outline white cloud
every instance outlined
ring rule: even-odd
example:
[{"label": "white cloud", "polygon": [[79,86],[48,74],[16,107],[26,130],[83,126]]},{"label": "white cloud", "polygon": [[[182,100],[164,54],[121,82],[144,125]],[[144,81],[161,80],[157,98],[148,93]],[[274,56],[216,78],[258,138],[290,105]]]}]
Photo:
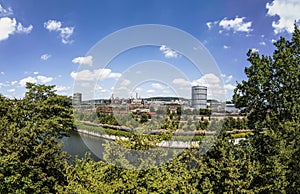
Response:
[{"label": "white cloud", "polygon": [[49,54],[43,54],[42,56],[41,54],[41,58],[40,56],[41,60],[47,61],[45,60],[47,60],[52,56]]},{"label": "white cloud", "polygon": [[88,65],[92,66],[93,64],[93,57],[91,56],[87,56],[85,57],[78,57],[73,59],[72,62],[72,63],[76,64],[77,63],[81,65]]},{"label": "white cloud", "polygon": [[19,81],[19,84],[24,87],[25,86],[27,82],[32,83],[37,83],[37,79],[30,76],[25,78],[24,78]]},{"label": "white cloud", "polygon": [[70,88],[71,87],[61,86],[55,86],[55,88],[54,89],[59,92],[69,90]]},{"label": "white cloud", "polygon": [[38,72],[33,72],[34,75],[38,75],[40,73]]},{"label": "white cloud", "polygon": [[11,89],[7,90],[7,92],[12,93],[16,91],[15,89]]},{"label": "white cloud", "polygon": [[219,76],[218,78],[215,74],[209,73],[204,75],[200,78],[200,79],[192,81],[192,85],[202,85],[207,86],[212,84],[216,84],[220,83],[220,81]]},{"label": "white cloud", "polygon": [[68,95],[67,91],[71,88],[70,87],[62,86],[55,86],[55,88],[53,89],[55,89],[57,94],[62,95]]},{"label": "white cloud", "polygon": [[213,28],[212,27],[212,22],[207,22],[206,25],[208,28],[209,29]]},{"label": "white cloud", "polygon": [[184,86],[191,86],[191,82],[188,81],[182,78],[177,78],[173,80],[172,83],[177,85]]},{"label": "white cloud", "polygon": [[160,51],[162,51],[165,57],[168,58],[176,58],[180,55],[178,53],[165,45],[163,45],[160,47]]},{"label": "white cloud", "polygon": [[229,49],[230,47],[231,46],[224,45],[223,48],[225,49]]},{"label": "white cloud", "polygon": [[252,48],[251,51],[253,53],[258,53],[260,51],[258,49],[254,48]]},{"label": "white cloud", "polygon": [[263,41],[259,42],[260,45],[265,46],[267,44]]},{"label": "white cloud", "polygon": [[5,83],[4,83],[0,83],[0,88],[3,87],[5,87],[9,85]]},{"label": "white cloud", "polygon": [[298,0],[273,0],[270,4],[269,2],[265,5],[268,10],[267,15],[270,16],[279,16],[279,20],[278,21],[274,21],[272,22],[272,26],[274,29],[275,34],[277,34],[286,31],[290,33],[292,33],[294,28],[294,21],[298,22],[300,19],[300,1]]},{"label": "white cloud", "polygon": [[145,92],[149,93],[155,93],[155,90],[151,89],[150,89]]},{"label": "white cloud", "polygon": [[5,73],[4,72],[0,72],[1,75],[5,75]]},{"label": "white cloud", "polygon": [[90,81],[97,80],[97,79],[102,80],[110,78],[117,78],[121,77],[121,73],[115,73],[113,72],[109,69],[96,69],[92,71],[88,70],[84,70],[77,72],[71,72],[71,77],[76,80],[86,81]]},{"label": "white cloud", "polygon": [[[223,28],[225,30],[230,31],[228,30],[233,30],[234,33],[239,32],[245,32],[250,33],[248,32],[252,31],[251,26],[252,26],[252,22],[244,22],[245,17],[240,17],[242,18],[237,17],[234,19],[227,19],[226,17],[219,22],[219,26]],[[221,32],[222,34],[222,31]]]},{"label": "white cloud", "polygon": [[58,31],[60,30],[62,25],[60,21],[50,20],[48,20],[48,21],[44,23],[44,27],[50,31]]},{"label": "white cloud", "polygon": [[225,78],[225,83],[230,83],[228,82],[232,81],[233,77],[232,75],[227,76],[223,74],[225,76],[221,76],[223,75],[220,76]]},{"label": "white cloud", "polygon": [[207,22],[206,25],[207,26],[209,30],[215,25],[219,22],[217,21],[213,21],[215,22]]},{"label": "white cloud", "polygon": [[33,27],[32,25],[27,26],[29,27],[25,27],[20,23],[18,23],[16,30],[17,33],[23,33],[28,34],[32,31]]},{"label": "white cloud", "polygon": [[235,86],[231,84],[225,84],[224,87],[225,89],[230,90],[234,90],[235,88]]},{"label": "white cloud", "polygon": [[44,27],[51,32],[52,31],[59,32],[61,39],[62,43],[65,44],[70,44],[74,41],[73,40],[69,40],[71,35],[72,35],[74,31],[74,27],[62,27],[62,23],[60,21],[52,20],[48,20],[48,21],[44,23]]},{"label": "white cloud", "polygon": [[126,79],[122,80],[122,81],[120,85],[123,86],[127,86],[132,82],[130,80]]},{"label": "white cloud", "polygon": [[19,82],[17,81],[12,81],[11,84],[13,86],[17,84]]},{"label": "white cloud", "polygon": [[14,14],[13,13],[13,11],[11,7],[6,8],[8,9],[3,8],[1,4],[0,5],[0,16],[4,16],[2,17],[7,16]]},{"label": "white cloud", "polygon": [[152,83],[151,86],[156,89],[162,90],[166,88],[162,85],[158,83]]},{"label": "white cloud", "polygon": [[[44,84],[52,81],[53,79],[52,77],[48,77],[39,75],[40,76],[35,77],[31,77],[31,76],[24,78],[19,81],[20,86],[24,87],[28,81],[30,83],[34,83],[34,84],[39,82],[40,83]],[[12,84],[10,85],[14,85],[18,82],[14,81],[10,83]]]},{"label": "white cloud", "polygon": [[17,23],[16,19],[14,18],[12,19],[8,17],[2,17],[4,18],[0,18],[0,41],[8,39],[10,35],[12,35],[16,33],[23,33],[27,34],[30,33],[33,27],[32,25],[27,26],[29,27],[24,27],[21,23]]},{"label": "white cloud", "polygon": [[5,18],[0,18],[0,41],[3,40],[7,39],[11,35],[15,32],[16,25],[16,21],[15,19],[11,19],[7,17],[3,17]]},{"label": "white cloud", "polygon": [[54,79],[51,77],[41,76],[37,76],[37,80],[42,83],[47,83],[52,81]]}]

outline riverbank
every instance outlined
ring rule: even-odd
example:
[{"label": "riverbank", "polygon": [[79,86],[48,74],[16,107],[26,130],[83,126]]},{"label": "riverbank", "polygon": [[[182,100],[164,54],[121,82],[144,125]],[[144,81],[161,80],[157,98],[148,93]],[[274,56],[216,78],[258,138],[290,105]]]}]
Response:
[{"label": "riverbank", "polygon": [[[173,140],[165,141],[167,140],[162,140],[161,142],[157,144],[158,147],[171,148],[179,149],[194,148],[199,148],[199,143],[200,145],[201,141],[179,141]],[[112,135],[104,134],[100,132],[88,130],[86,129],[76,129],[75,131],[81,134],[89,135],[95,137],[102,138],[107,140],[114,141],[118,139],[123,140],[129,140],[129,138],[127,137],[123,137]]]}]

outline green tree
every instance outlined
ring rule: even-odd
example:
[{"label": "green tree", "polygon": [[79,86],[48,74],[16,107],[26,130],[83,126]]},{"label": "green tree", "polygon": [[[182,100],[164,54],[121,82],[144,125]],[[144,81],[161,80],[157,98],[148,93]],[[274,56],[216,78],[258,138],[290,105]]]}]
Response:
[{"label": "green tree", "polygon": [[66,97],[55,94],[54,86],[36,85],[28,83],[26,84],[27,91],[24,98],[20,100],[11,100],[0,97],[2,106],[0,116],[1,123],[0,130],[0,193],[51,193],[55,192],[58,185],[62,185],[66,183],[64,175],[68,157],[67,153],[63,152],[61,149],[62,144],[57,140],[64,136],[69,130],[73,128],[73,119],[70,100]]},{"label": "green tree", "polygon": [[300,121],[300,96],[299,92],[300,84],[299,80],[300,78],[300,31],[296,25],[291,42],[282,37],[276,42],[273,44],[277,47],[272,56],[259,55],[259,53],[250,51],[248,53],[248,60],[252,66],[245,68],[245,73],[248,79],[248,80],[237,84],[237,86],[234,92],[233,101],[238,108],[245,107],[245,110],[248,114],[248,120],[251,128],[255,128],[256,129],[265,127],[267,125],[266,120],[266,116],[271,116],[273,124],[284,121]]},{"label": "green tree", "polygon": [[146,123],[148,120],[148,115],[146,113],[142,113],[140,119],[140,123]]},{"label": "green tree", "polygon": [[[275,43],[276,49],[272,56],[261,56],[256,52],[249,51],[247,55],[251,66],[245,69],[248,80],[238,84],[234,92],[233,100],[237,107],[244,107],[247,114],[247,123],[249,127],[257,131],[253,137],[248,139],[253,147],[249,153],[253,161],[258,161],[259,165],[259,173],[254,176],[251,187],[255,188],[255,192],[264,193],[299,193],[300,184],[299,177],[295,172],[299,172],[300,168],[299,164],[300,162],[299,156],[295,156],[299,153],[299,130],[300,108],[300,95],[299,91],[300,85],[300,31],[296,25],[290,42],[282,37]],[[267,131],[261,131],[264,127]]]}]

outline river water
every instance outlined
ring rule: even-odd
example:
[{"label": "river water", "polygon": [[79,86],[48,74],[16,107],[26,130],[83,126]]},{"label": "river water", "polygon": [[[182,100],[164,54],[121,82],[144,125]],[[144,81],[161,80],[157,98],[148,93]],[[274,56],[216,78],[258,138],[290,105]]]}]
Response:
[{"label": "river water", "polygon": [[[114,141],[112,140],[108,140],[101,137],[99,137],[83,133],[79,133],[75,131],[71,131],[69,135],[69,137],[64,137],[62,140],[64,144],[63,149],[63,150],[67,152],[72,156],[71,161],[75,159],[76,156],[80,157],[78,158],[83,158],[87,152],[89,152],[92,159],[96,161],[103,160],[103,156],[104,148],[103,144],[107,143],[109,141]],[[162,147],[169,153],[173,153],[175,151],[182,151],[182,149],[188,147],[190,142],[186,142],[174,141],[170,143],[172,144],[171,145],[166,142],[161,142],[160,145]],[[197,142],[196,144],[193,145],[197,145]]]},{"label": "river water", "polygon": [[103,149],[102,144],[106,142],[107,140],[102,139],[102,138],[90,136],[91,135],[79,134],[79,133],[75,131],[71,131],[69,135],[69,137],[64,137],[62,140],[64,144],[63,149],[63,150],[67,152],[71,155],[73,160],[77,155],[79,158],[83,158],[86,152],[90,152],[91,154],[91,159],[92,157],[95,161],[99,161],[101,157],[102,159],[103,157]]}]

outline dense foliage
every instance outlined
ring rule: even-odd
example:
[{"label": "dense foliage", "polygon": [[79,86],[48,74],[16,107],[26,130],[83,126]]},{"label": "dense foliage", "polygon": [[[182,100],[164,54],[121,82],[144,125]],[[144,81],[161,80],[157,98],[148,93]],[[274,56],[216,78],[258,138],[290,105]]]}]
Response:
[{"label": "dense foliage", "polygon": [[[228,118],[224,120],[221,132],[212,148],[204,155],[196,149],[188,149],[165,164],[152,168],[147,168],[147,164],[152,164],[166,155],[162,154],[153,155],[153,159],[133,160],[118,157],[128,154],[128,148],[139,150],[146,150],[152,148],[154,139],[137,135],[132,141],[117,141],[117,145],[122,145],[125,149],[115,149],[116,144],[106,144],[105,158],[107,161],[122,162],[126,164],[128,168],[121,168],[105,162],[95,162],[87,156],[72,163],[67,163],[67,154],[62,151],[58,139],[74,126],[70,102],[66,97],[56,95],[51,86],[27,84],[28,91],[22,100],[10,100],[0,95],[0,193],[169,193],[300,193],[300,126],[299,121],[300,109],[299,83],[300,73],[300,32],[296,25],[291,42],[282,37],[274,44],[277,48],[272,56],[265,56],[249,51],[248,55],[251,66],[245,69],[248,80],[240,82],[237,86],[233,100],[238,107],[245,107],[246,119],[238,121]],[[249,126],[257,131],[245,140],[236,145],[226,131],[236,128],[244,128]],[[174,124],[169,117],[164,128],[168,129]],[[84,119],[99,121],[97,114]],[[211,120],[208,129],[221,123]],[[109,122],[114,120],[109,116],[103,116],[103,121]],[[134,164],[138,166],[134,171],[129,168]],[[144,116],[141,123],[146,122],[148,118]],[[200,125],[205,128],[204,119]]]},{"label": "dense foliage", "polygon": [[28,90],[22,100],[10,100],[0,96],[1,109],[0,120],[0,193],[53,193],[57,185],[65,184],[67,180],[65,178],[65,171],[68,155],[61,150],[61,144],[58,143],[58,138],[62,137],[69,130],[73,128],[73,121],[70,100],[63,96],[57,96],[53,90],[53,86],[36,85],[27,83]]}]

